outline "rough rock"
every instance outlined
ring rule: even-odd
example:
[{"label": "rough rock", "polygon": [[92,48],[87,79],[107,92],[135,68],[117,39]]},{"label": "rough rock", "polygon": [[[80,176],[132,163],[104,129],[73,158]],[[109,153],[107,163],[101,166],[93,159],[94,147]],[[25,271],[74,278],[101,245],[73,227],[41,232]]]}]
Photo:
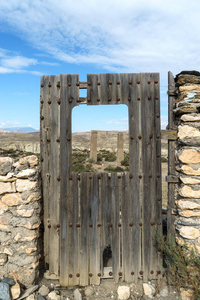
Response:
[{"label": "rough rock", "polygon": [[4,264],[8,261],[8,257],[7,254],[3,253],[1,253],[0,256],[0,266],[6,265]]},{"label": "rough rock", "polygon": [[181,140],[189,139],[198,138],[200,139],[200,133],[199,129],[196,128],[188,125],[184,125],[182,126],[178,126],[178,138]]},{"label": "rough rock", "polygon": [[186,115],[182,115],[180,119],[184,122],[200,122],[200,114],[184,114]]},{"label": "rough rock", "polygon": [[195,202],[191,201],[181,200],[176,200],[176,204],[179,209],[183,209],[184,210],[189,209],[193,210],[194,209],[200,209],[200,202],[199,204]]},{"label": "rough rock", "polygon": [[0,194],[9,193],[16,192],[16,190],[15,183],[13,182],[0,182]]},{"label": "rough rock", "polygon": [[200,91],[200,85],[194,85],[196,84],[192,85],[188,85],[180,86],[179,89],[180,92],[191,91]]},{"label": "rough rock", "polygon": [[50,292],[48,287],[44,285],[42,285],[39,290],[38,293],[42,296],[47,296],[49,293]]},{"label": "rough rock", "polygon": [[93,287],[89,286],[85,289],[85,296],[89,297],[93,295],[95,291],[94,291]]},{"label": "rough rock", "polygon": [[35,175],[36,174],[36,170],[34,169],[26,169],[24,170],[23,170],[17,174],[16,175],[17,179],[18,178],[24,179]]},{"label": "rough rock", "polygon": [[189,184],[193,185],[200,184],[200,179],[198,178],[190,177],[186,177],[180,176],[180,180],[185,184]]},{"label": "rough rock", "polygon": [[181,197],[192,198],[200,198],[200,189],[195,190],[193,189],[189,186],[184,185],[183,187],[179,189],[179,195],[183,196]]},{"label": "rough rock", "polygon": [[155,288],[150,284],[146,283],[143,283],[143,288],[145,296],[153,297],[153,293],[155,292]]},{"label": "rough rock", "polygon": [[164,286],[160,291],[159,293],[161,297],[168,297],[169,293],[168,291],[168,287],[166,286]]},{"label": "rough rock", "polygon": [[82,300],[82,296],[79,290],[80,289],[75,289],[74,292],[74,299],[77,300]]},{"label": "rough rock", "polygon": [[37,188],[37,182],[28,180],[26,179],[17,179],[16,184],[16,188],[18,192],[24,192],[29,190],[33,190]]},{"label": "rough rock", "polygon": [[200,217],[200,209],[199,211],[195,210],[194,211],[190,210],[183,210],[185,211],[182,210],[178,212],[179,215],[185,217],[189,218],[190,217]]},{"label": "rough rock", "polygon": [[200,166],[198,165],[190,165],[192,166],[186,165],[182,165],[181,169],[180,167],[180,172],[181,170],[184,174],[189,175],[193,175],[197,176],[200,175]]},{"label": "rough rock", "polygon": [[15,193],[11,194],[7,194],[2,197],[1,201],[8,206],[16,206],[23,203],[21,196],[21,194],[19,193]]},{"label": "rough rock", "polygon": [[193,227],[185,226],[183,226],[179,229],[178,229],[181,236],[187,239],[191,239],[192,240],[197,238],[200,237],[200,230]]},{"label": "rough rock", "polygon": [[48,300],[60,300],[61,299],[60,295],[59,295],[54,291],[53,291],[49,293],[47,297]]},{"label": "rough rock", "polygon": [[36,155],[30,155],[32,156],[27,156],[23,158],[22,157],[19,161],[20,165],[23,165],[28,162],[30,165],[30,166],[34,166],[38,164],[38,159]]},{"label": "rough rock", "polygon": [[21,290],[20,289],[20,285],[17,283],[11,287],[11,293],[12,299],[16,299],[20,296]]},{"label": "rough rock", "polygon": [[4,300],[11,300],[10,293],[10,288],[9,284],[1,282],[0,283],[0,291],[1,299]]},{"label": "rough rock", "polygon": [[180,289],[181,299],[184,300],[191,300],[193,298],[194,292],[193,290],[189,289],[187,290],[183,288]]},{"label": "rough rock", "polygon": [[35,300],[35,296],[33,294],[27,297],[26,296],[26,300]]},{"label": "rough rock", "polygon": [[12,158],[8,157],[0,157],[0,175],[3,175],[4,176],[12,170],[12,165],[13,161]]},{"label": "rough rock", "polygon": [[117,290],[118,298],[121,300],[125,299],[123,300],[125,300],[129,298],[130,296],[130,287],[126,286],[119,286]]},{"label": "rough rock", "polygon": [[196,164],[200,163],[200,152],[194,149],[187,149],[183,151],[181,155],[179,155],[179,159],[182,163],[191,164]]}]

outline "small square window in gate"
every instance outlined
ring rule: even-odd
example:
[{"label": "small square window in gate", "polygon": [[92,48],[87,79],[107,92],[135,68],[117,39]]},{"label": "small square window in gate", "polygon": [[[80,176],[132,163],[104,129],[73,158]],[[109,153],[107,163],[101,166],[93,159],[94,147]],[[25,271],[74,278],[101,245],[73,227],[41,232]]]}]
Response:
[{"label": "small square window in gate", "polygon": [[96,105],[88,106],[83,104],[73,108],[72,113],[72,171],[77,173],[88,172],[121,172],[129,170],[129,153],[128,124],[128,107],[125,105]]}]

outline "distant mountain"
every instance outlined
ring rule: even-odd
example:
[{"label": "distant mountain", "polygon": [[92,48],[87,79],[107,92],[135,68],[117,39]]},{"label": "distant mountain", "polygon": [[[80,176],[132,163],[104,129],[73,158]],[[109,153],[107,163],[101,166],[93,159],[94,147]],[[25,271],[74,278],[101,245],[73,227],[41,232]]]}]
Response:
[{"label": "distant mountain", "polygon": [[32,132],[38,132],[40,131],[30,127],[14,127],[12,128],[3,128],[3,131],[16,132],[23,132],[27,133]]}]

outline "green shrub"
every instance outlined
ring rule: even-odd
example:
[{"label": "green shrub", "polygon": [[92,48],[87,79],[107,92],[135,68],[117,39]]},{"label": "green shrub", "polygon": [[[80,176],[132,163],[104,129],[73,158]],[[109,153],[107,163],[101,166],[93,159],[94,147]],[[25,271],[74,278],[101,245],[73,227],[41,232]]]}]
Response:
[{"label": "green shrub", "polygon": [[126,154],[125,152],[124,158],[121,162],[121,165],[124,166],[129,166],[129,154]]},{"label": "green shrub", "polygon": [[165,163],[163,162],[168,162],[168,159],[164,157],[161,157],[161,162],[162,162]]},{"label": "green shrub", "polygon": [[109,166],[104,169],[104,170],[112,173],[113,172],[123,172],[124,170],[124,169],[118,166],[119,167],[113,167],[109,165]]},{"label": "green shrub", "polygon": [[178,289],[183,288],[192,288],[194,292],[194,300],[200,300],[200,254],[192,250],[190,250],[186,244],[182,245],[177,244],[173,238],[169,235],[165,238],[160,231],[157,234],[157,238],[158,247],[162,250],[163,254],[164,261],[167,266],[168,270],[168,279],[169,283],[175,285]]},{"label": "green shrub", "polygon": [[113,151],[112,153],[110,152],[106,155],[105,160],[105,161],[112,162],[116,161],[117,158],[115,153]]}]

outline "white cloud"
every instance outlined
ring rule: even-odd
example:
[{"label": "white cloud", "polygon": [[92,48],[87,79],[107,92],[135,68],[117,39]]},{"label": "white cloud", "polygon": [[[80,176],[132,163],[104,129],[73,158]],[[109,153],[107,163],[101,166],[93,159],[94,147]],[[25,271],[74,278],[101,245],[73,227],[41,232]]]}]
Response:
[{"label": "white cloud", "polygon": [[50,0],[21,1],[13,0],[7,1],[3,0],[0,4],[0,19],[7,24],[12,30],[30,43],[36,48],[41,49],[59,60],[71,63],[90,63],[98,65],[110,71],[143,72],[153,71],[166,72],[170,69],[176,73],[184,69],[200,69],[200,60],[198,48],[200,41],[199,29],[200,25],[199,12],[199,0],[190,1],[185,0],[179,1],[170,0],[166,2],[155,0],[113,0],[77,1],[61,0],[57,2]]},{"label": "white cloud", "polygon": [[1,65],[6,68],[19,69],[25,68],[30,66],[31,65],[36,65],[38,63],[36,59],[32,59],[20,56],[15,56],[13,57],[7,57],[2,59],[1,61]]},{"label": "white cloud", "polygon": [[19,125],[20,123],[20,122],[16,120],[12,121],[10,120],[0,120],[0,128],[6,128],[15,127]]},{"label": "white cloud", "polygon": [[128,119],[127,118],[123,118],[120,120],[113,119],[106,122],[107,124],[116,125],[127,125],[128,123]]}]

